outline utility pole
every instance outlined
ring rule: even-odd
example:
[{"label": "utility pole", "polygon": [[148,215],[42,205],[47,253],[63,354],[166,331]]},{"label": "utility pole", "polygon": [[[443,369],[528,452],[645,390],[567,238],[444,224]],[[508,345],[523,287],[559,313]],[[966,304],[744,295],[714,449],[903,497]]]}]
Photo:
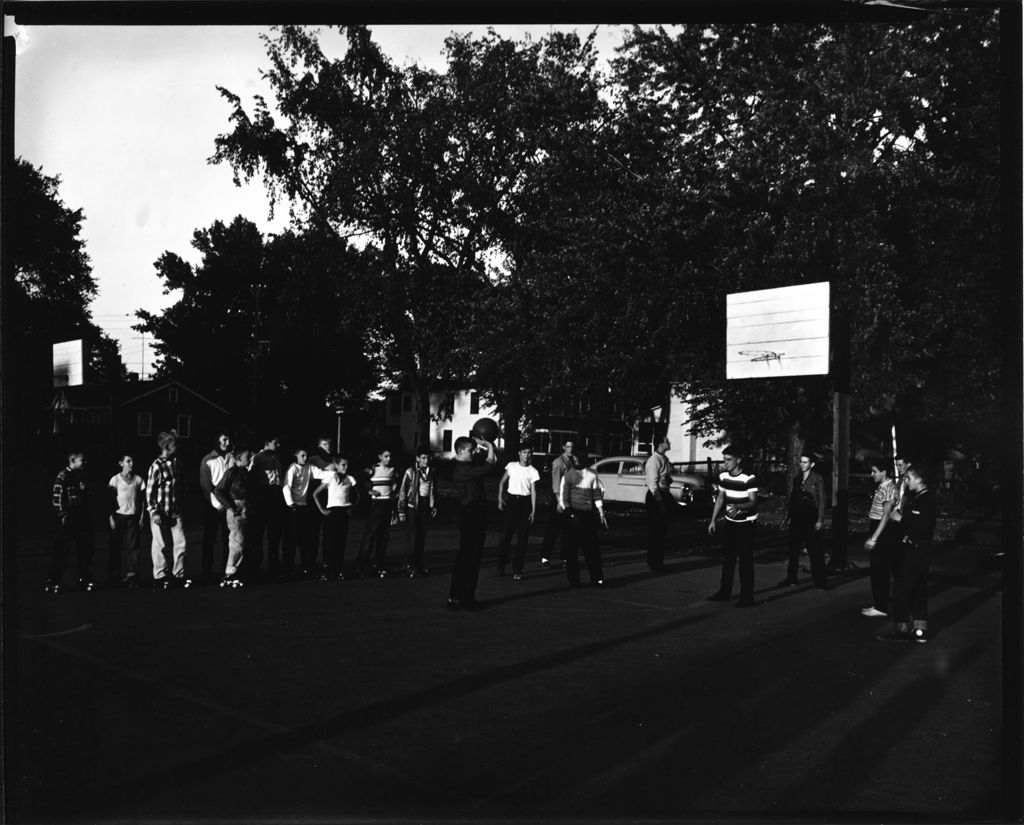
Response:
[{"label": "utility pole", "polygon": [[832,531],[833,544],[830,565],[837,570],[848,566],[847,554],[848,528],[850,417],[850,335],[848,319],[840,305],[838,284],[833,280],[830,287],[832,305],[831,366],[833,406]]}]

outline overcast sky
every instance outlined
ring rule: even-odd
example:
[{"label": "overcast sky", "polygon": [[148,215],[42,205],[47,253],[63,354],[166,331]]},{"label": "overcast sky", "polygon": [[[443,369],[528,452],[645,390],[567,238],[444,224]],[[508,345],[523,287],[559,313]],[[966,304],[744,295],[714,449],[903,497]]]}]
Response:
[{"label": "overcast sky", "polygon": [[[241,214],[270,233],[282,229],[286,209],[272,224],[262,184],[234,187],[229,166],[207,164],[216,135],[229,130],[229,105],[214,88],[220,84],[250,102],[253,93],[273,97],[258,71],[268,65],[259,27],[183,27],[45,26],[20,31],[15,90],[15,154],[61,180],[60,195],[67,207],[84,211],[82,233],[100,291],[92,306],[94,320],[120,343],[129,370],[151,372],[151,345],[130,329],[136,308],[159,312],[175,299],[164,295],[153,264],[164,251],[171,251],[196,264],[198,256],[189,244],[194,230]],[[399,65],[413,61],[442,70],[442,41],[451,31],[484,33],[486,26],[373,26],[374,38]],[[599,27],[598,43],[605,58],[622,39],[622,27]],[[505,37],[543,36],[551,25],[494,27]],[[12,33],[12,19],[6,18],[5,33]],[[577,27],[582,36],[591,28]]]}]

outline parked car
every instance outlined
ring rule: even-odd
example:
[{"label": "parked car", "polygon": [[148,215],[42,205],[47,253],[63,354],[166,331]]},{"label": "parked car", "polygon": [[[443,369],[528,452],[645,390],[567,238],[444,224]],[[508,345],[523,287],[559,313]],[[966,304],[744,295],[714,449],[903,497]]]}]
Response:
[{"label": "parked car", "polygon": [[[644,505],[647,490],[645,470],[646,456],[615,456],[600,460],[593,466],[605,488],[605,500],[610,503],[637,506]],[[672,474],[671,495],[681,507],[694,508],[709,506],[713,500],[713,489],[703,474],[680,472],[674,469]]]}]

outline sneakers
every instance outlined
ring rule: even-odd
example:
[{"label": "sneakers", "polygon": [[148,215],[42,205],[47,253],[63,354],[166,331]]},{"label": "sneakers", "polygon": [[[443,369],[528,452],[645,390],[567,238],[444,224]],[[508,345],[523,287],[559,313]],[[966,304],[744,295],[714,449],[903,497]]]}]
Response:
[{"label": "sneakers", "polygon": [[927,630],[927,620],[914,620],[911,632],[911,637],[915,643],[925,643],[928,641]]},{"label": "sneakers", "polygon": [[541,567],[545,569],[549,569],[551,565],[549,560],[546,558],[541,558]]},{"label": "sneakers", "polygon": [[135,590],[139,588],[136,575],[131,575],[125,578],[124,584],[126,588],[130,590]]},{"label": "sneakers", "polygon": [[44,592],[51,594],[58,594],[62,591],[62,586],[61,582],[55,580],[51,580],[47,582],[44,588]]},{"label": "sneakers", "polygon": [[781,581],[775,586],[778,588],[789,588],[798,586],[798,582],[795,578],[791,578],[787,577]]},{"label": "sneakers", "polygon": [[244,586],[244,582],[239,578],[237,573],[229,574],[224,576],[220,583],[220,587],[223,588],[237,589]]},{"label": "sneakers", "polygon": [[523,580],[523,573],[521,572],[514,572],[512,577],[514,581],[519,581]]},{"label": "sneakers", "polygon": [[706,599],[707,601],[716,602],[727,601],[731,600],[731,594],[725,593],[720,591],[713,594]]},{"label": "sneakers", "polygon": [[873,606],[868,607],[864,608],[860,611],[862,615],[869,617],[883,617],[887,616],[887,613],[879,610]]},{"label": "sneakers", "polygon": [[78,587],[80,591],[85,592],[90,592],[95,589],[95,585],[93,581],[88,579],[79,579],[78,583]]}]

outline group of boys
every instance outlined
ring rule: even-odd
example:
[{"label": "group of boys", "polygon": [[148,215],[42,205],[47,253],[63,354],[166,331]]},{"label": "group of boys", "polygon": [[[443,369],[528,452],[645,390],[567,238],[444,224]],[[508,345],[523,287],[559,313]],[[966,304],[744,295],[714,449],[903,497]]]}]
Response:
[{"label": "group of boys", "polygon": [[[200,486],[205,498],[200,571],[205,582],[213,582],[214,545],[220,532],[226,543],[222,586],[236,587],[259,576],[266,533],[269,577],[291,576],[297,549],[303,578],[344,579],[344,557],[350,510],[359,498],[356,480],[347,474],[348,460],[331,453],[331,439],[323,436],[311,453],[300,447],[286,471],[278,458],[279,438],[268,436],[260,452],[243,445],[232,449],[230,435],[221,433],[216,446],[200,463]],[[181,509],[182,485],[174,431],[158,436],[159,453],[144,482],[133,470],[133,457],[125,454],[108,484],[111,500],[108,584],[118,584],[122,556],[126,558],[125,586],[138,587],[140,534],[148,513],[152,537],[153,581],[157,588],[192,585],[185,573],[186,542]],[[367,470],[371,508],[364,540],[356,560],[356,573],[386,576],[387,539],[391,522],[408,523],[409,544],[403,567],[409,577],[428,575],[423,559],[427,520],[436,515],[436,484],[428,450],[420,449],[413,464],[399,480],[388,450],[381,451],[378,463]],[[568,440],[551,466],[551,513],[542,546],[542,567],[550,567],[556,541],[562,536],[561,558],[571,589],[581,586],[577,553],[582,549],[592,585],[605,587],[597,530],[607,524],[603,506],[603,485],[584,455]],[[475,436],[455,439],[453,480],[458,500],[458,542],[447,606],[455,611],[479,608],[475,596],[486,533],[487,499],[484,484],[497,460],[493,443]],[[726,446],[708,533],[721,539],[723,556],[720,586],[708,601],[730,601],[737,562],[741,589],[737,607],[754,607],[753,531],[757,520],[757,481],[741,467],[742,451]],[[71,546],[77,549],[80,589],[92,591],[91,564],[94,547],[83,453],[73,452],[53,484],[53,503],[59,521],[45,590],[59,593]],[[505,575],[514,536],[513,579],[522,579],[529,531],[536,517],[538,476],[529,446],[521,448],[517,460],[507,464],[498,486],[498,506],[504,516],[498,548],[497,573]],[[779,587],[795,586],[800,549],[808,547],[815,586],[827,590],[821,536],[825,492],[812,456],[803,455],[792,485],[787,518],[790,530],[788,574]],[[879,512],[885,514],[866,546],[873,553],[875,604],[862,612],[869,616],[886,615],[887,599],[876,580],[897,570],[889,561],[905,496],[910,492],[920,504],[927,487],[920,472],[907,474],[906,461],[899,459],[900,485],[880,484]],[[924,640],[927,623],[921,588],[935,515],[931,506],[918,529],[913,518],[899,530],[900,549],[907,533],[920,537],[910,548],[922,547],[897,583],[896,637]],[[672,504],[668,438],[661,438],[646,463],[647,563],[652,571],[664,572],[664,538]],[[323,533],[323,563],[318,572],[315,559]]]},{"label": "group of boys", "polygon": [[[302,577],[318,576],[324,580],[343,579],[345,546],[350,509],[359,497],[356,480],[347,474],[348,460],[331,452],[331,438],[322,437],[313,451],[297,449],[287,470],[278,459],[279,438],[267,437],[262,450],[232,445],[230,434],[222,431],[215,446],[200,462],[199,483],[203,498],[203,526],[200,561],[201,581],[214,584],[214,549],[219,537],[225,546],[221,586],[236,587],[260,576],[266,536],[268,576],[272,579],[293,575],[297,549]],[[121,457],[121,470],[109,480],[111,536],[107,586],[139,587],[139,540],[146,521],[150,524],[154,587],[191,587],[185,571],[186,543],[182,510],[183,484],[176,432],[158,435],[159,455],[153,460],[145,479],[134,473],[132,455]],[[409,542],[402,570],[412,578],[430,574],[423,562],[427,522],[436,514],[436,485],[429,451],[423,448],[400,480],[390,464],[390,451],[382,450],[377,464],[367,470],[371,513],[355,567],[357,573],[385,576],[388,532],[392,522],[407,523]],[[571,588],[580,586],[577,550],[582,548],[593,585],[603,586],[596,527],[605,523],[602,486],[595,473],[574,455],[571,441],[553,467],[552,519],[545,540],[545,568],[555,540],[562,532],[562,556]],[[482,438],[461,437],[455,441],[453,481],[457,491],[459,547],[455,557],[448,608],[473,610],[486,529],[487,499],[483,484],[497,460],[494,445]],[[94,543],[83,453],[73,452],[54,482],[53,499],[59,522],[45,590],[59,593],[72,545],[78,550],[79,589],[92,590],[91,564]],[[499,508],[504,514],[497,571],[504,576],[513,537],[517,540],[512,562],[513,578],[522,579],[529,530],[536,517],[538,471],[531,464],[532,450],[524,446],[516,461],[508,463],[499,483]],[[322,565],[315,564],[322,534]],[[127,561],[124,578],[120,577],[122,557]]]}]

